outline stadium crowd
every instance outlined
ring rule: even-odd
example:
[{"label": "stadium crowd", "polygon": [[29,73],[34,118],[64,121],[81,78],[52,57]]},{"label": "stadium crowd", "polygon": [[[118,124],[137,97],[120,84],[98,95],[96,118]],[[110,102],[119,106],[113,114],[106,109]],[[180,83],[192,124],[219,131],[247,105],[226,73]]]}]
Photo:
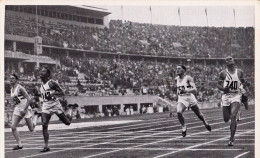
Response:
[{"label": "stadium crowd", "polygon": [[[100,28],[86,27],[58,22],[59,23],[46,22],[43,20],[38,22],[38,35],[42,37],[44,45],[48,45],[69,48],[88,50],[123,53],[130,54],[153,55],[159,56],[184,57],[191,53],[192,53],[195,59],[201,57],[205,58],[222,57],[224,52],[231,52],[232,57],[250,58],[254,57],[254,28],[250,27],[246,28],[237,28],[231,27],[227,28],[203,27],[188,27],[170,26],[145,24],[130,22],[123,22],[119,20],[111,20],[109,24],[109,28]],[[5,33],[9,34],[33,37],[37,35],[36,30],[37,27],[35,18],[26,19],[21,17],[17,20],[12,17],[6,17],[5,29]]]},{"label": "stadium crowd", "polygon": [[[87,94],[104,96],[115,95],[140,95],[153,94],[172,99],[176,99],[176,90],[174,77],[176,77],[175,70],[176,66],[180,63],[174,62],[158,62],[147,60],[134,60],[111,58],[102,58],[86,57],[84,58],[68,56],[61,58],[61,64],[58,68],[52,67],[52,78],[60,83],[68,95],[89,95]],[[220,94],[216,87],[216,82],[218,78],[219,72],[225,68],[224,65],[217,65],[213,63],[207,64],[200,62],[196,62],[188,67],[188,74],[194,77],[194,80],[199,90],[198,93],[198,98],[202,101],[220,97]],[[27,74],[18,70],[11,71],[21,75],[22,81],[39,81],[39,77],[37,75],[37,69],[34,71],[25,71]],[[250,71],[252,65],[246,64],[241,68],[245,73],[245,77],[253,84],[252,76],[254,76],[254,71]],[[36,83],[34,84],[28,84],[27,87],[32,93]],[[9,73],[10,68],[6,68],[6,77]],[[76,91],[70,91],[71,87],[76,88]],[[76,84],[69,85],[72,81]]]},{"label": "stadium crowd", "polygon": [[[119,20],[111,20],[109,24],[109,28],[100,28],[86,27],[58,22],[56,23],[46,22],[43,20],[38,22],[38,28],[39,34],[43,39],[43,44],[46,45],[87,50],[93,50],[105,52],[113,52],[127,54],[152,55],[158,56],[181,57],[189,57],[190,53],[195,58],[218,58],[223,57],[224,52],[230,52],[234,58],[254,58],[254,28],[219,28],[211,27],[207,28],[197,27],[189,27],[169,26],[145,24],[129,22],[123,22]],[[67,55],[48,54],[49,57],[60,60],[60,64],[57,68],[53,67],[52,74],[53,79],[58,81],[65,90],[67,95],[98,95],[102,96],[117,95],[142,95],[153,94],[168,98],[172,100],[176,99],[175,76],[174,70],[179,63],[175,62],[145,60],[141,60],[110,58],[87,57]],[[214,62],[205,63],[197,61],[189,65],[188,73],[193,76],[196,84],[199,90],[197,96],[199,101],[209,100],[213,98],[220,98],[221,94],[216,87],[219,72],[224,69],[224,65],[218,65]],[[34,88],[39,85],[38,68],[34,69],[32,65],[23,65],[18,68],[8,64],[5,64],[5,80],[12,73],[16,73],[20,75],[21,81],[32,95],[38,91]],[[26,19],[21,18],[6,17],[5,28],[5,34],[19,35],[23,36],[32,37],[36,36],[36,25],[35,18]],[[250,83],[254,83],[253,78],[255,72],[250,70],[254,67],[253,63],[245,64],[241,68],[245,73],[245,77],[250,79]],[[17,51],[28,52],[28,48]],[[12,50],[12,46],[10,45],[6,50]]]}]

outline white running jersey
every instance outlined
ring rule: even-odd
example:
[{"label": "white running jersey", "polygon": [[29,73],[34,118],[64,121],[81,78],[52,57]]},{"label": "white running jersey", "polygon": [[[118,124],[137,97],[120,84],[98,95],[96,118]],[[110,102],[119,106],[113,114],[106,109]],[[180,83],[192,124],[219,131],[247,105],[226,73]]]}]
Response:
[{"label": "white running jersey", "polygon": [[240,92],[240,89],[239,89],[241,85],[241,83],[237,73],[237,69],[236,69],[234,74],[231,74],[226,68],[226,77],[224,81],[223,88],[229,87],[230,91],[234,93],[235,92]]},{"label": "white running jersey", "polygon": [[186,90],[190,88],[192,88],[192,87],[188,81],[187,78],[190,76],[186,75],[183,79],[180,79],[179,75],[177,78],[176,76],[177,84],[177,94],[180,95],[190,95],[191,93],[180,94],[180,93],[182,90]]},{"label": "white running jersey", "polygon": [[57,99],[47,99],[47,97],[51,94],[55,93],[55,90],[50,88],[49,83],[51,80],[48,80],[46,84],[42,84],[40,88],[41,95],[43,103],[48,102],[52,103],[57,101],[55,100]]},{"label": "white running jersey", "polygon": [[12,87],[11,92],[11,97],[16,107],[20,107],[24,105],[27,101],[26,97],[21,93],[20,89],[23,88],[19,83],[14,90]]}]

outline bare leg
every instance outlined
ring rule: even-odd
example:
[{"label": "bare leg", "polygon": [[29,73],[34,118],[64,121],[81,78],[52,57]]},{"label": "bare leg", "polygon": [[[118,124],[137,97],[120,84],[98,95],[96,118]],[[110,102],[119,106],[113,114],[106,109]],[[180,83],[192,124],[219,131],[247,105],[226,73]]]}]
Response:
[{"label": "bare leg", "polygon": [[22,117],[15,115],[13,115],[11,128],[12,130],[12,132],[16,141],[17,141],[19,147],[20,146],[21,148],[22,145],[19,134],[17,130],[17,127],[19,123],[22,119]]},{"label": "bare leg", "polygon": [[235,102],[236,103],[231,103],[230,107],[231,109],[231,122],[230,126],[231,134],[230,141],[234,142],[232,141],[234,141],[235,131],[236,133],[237,122],[236,117],[237,119],[237,115],[240,105],[239,103]]},{"label": "bare leg", "polygon": [[56,114],[62,122],[66,125],[70,125],[71,123],[67,117],[64,113],[60,113],[62,114]]},{"label": "bare leg", "polygon": [[45,145],[45,146],[43,147],[48,148],[49,135],[48,131],[48,127],[49,121],[51,117],[51,114],[42,113],[42,120],[43,134]]},{"label": "bare leg", "polygon": [[37,115],[34,115],[33,119],[33,123],[35,127],[36,127],[38,119],[40,116],[40,114],[35,114]]},{"label": "bare leg", "polygon": [[185,121],[183,115],[181,114],[185,111],[186,107],[184,104],[180,103],[178,103],[177,106],[177,112],[179,121],[181,124],[183,128],[185,125]]},{"label": "bare leg", "polygon": [[239,106],[238,112],[237,115],[236,119],[237,117],[237,121],[240,121],[241,119],[241,106]]},{"label": "bare leg", "polygon": [[195,105],[190,108],[193,110],[193,111],[197,116],[203,123],[208,130],[211,131],[211,129],[210,125],[206,122],[204,117],[202,113],[201,113],[199,108],[198,105]]},{"label": "bare leg", "polygon": [[193,111],[197,116],[204,124],[205,125],[208,123],[206,122],[203,115],[200,111],[200,110],[197,105],[192,106],[191,108]]},{"label": "bare leg", "polygon": [[25,118],[25,120],[30,131],[33,132],[35,127],[35,125],[33,123],[32,118]]},{"label": "bare leg", "polygon": [[184,118],[182,114],[185,110],[186,108],[186,106],[184,104],[180,103],[179,103],[177,105],[177,111],[179,122],[181,123],[182,127],[182,136],[185,137],[186,135],[187,128],[186,127]]},{"label": "bare leg", "polygon": [[223,114],[224,122],[228,122],[230,120],[231,110],[230,106],[223,106],[222,109],[223,110]]}]

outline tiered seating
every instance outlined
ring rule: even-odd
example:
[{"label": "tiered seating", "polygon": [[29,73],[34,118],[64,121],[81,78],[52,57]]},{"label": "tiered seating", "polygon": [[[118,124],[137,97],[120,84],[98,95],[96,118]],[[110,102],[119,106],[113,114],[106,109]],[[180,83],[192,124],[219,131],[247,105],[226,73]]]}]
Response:
[{"label": "tiered seating", "polygon": [[[123,23],[120,21],[111,20],[108,28],[103,29],[77,26],[59,22],[58,24],[42,21],[38,23],[39,34],[43,39],[43,44],[68,48],[114,52],[118,52],[130,54],[165,56],[182,57],[191,54],[195,57],[211,58],[214,57],[223,57],[223,53],[231,53],[232,57],[254,58],[254,28],[239,28],[191,27],[168,26],[144,24],[129,22]],[[6,22],[5,33],[30,37],[36,36],[36,23],[34,18],[29,20],[24,18],[12,17],[6,17]]]}]

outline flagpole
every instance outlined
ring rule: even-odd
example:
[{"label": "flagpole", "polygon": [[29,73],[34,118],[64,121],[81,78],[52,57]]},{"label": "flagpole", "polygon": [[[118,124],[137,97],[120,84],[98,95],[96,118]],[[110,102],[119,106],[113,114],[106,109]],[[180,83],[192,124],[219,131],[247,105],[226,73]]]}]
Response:
[{"label": "flagpole", "polygon": [[37,4],[36,6],[36,19],[37,31],[36,29],[37,33],[37,37],[38,35],[38,21],[37,8]]},{"label": "flagpole", "polygon": [[207,13],[207,9],[206,7],[205,11],[207,23],[207,28],[208,26],[208,20]]},{"label": "flagpole", "polygon": [[150,5],[150,7],[151,19],[151,25],[152,23],[152,9]]},{"label": "flagpole", "polygon": [[[234,14],[234,24],[235,24],[235,28],[236,28],[235,9],[233,8],[233,14]],[[233,50],[232,47],[230,47],[231,48],[231,53],[232,53],[232,51]],[[233,30],[232,33],[233,33]],[[236,38],[236,37],[235,37]],[[232,38],[231,38],[232,39]],[[236,40],[236,39],[235,39]]]},{"label": "flagpole", "polygon": [[178,8],[178,13],[180,21],[180,27],[181,25],[181,17],[180,12],[180,8]]},{"label": "flagpole", "polygon": [[121,18],[123,24],[123,6],[121,4]]},{"label": "flagpole", "polygon": [[[38,17],[37,13],[38,15],[37,10],[37,4],[36,6],[36,23],[37,29],[36,27],[37,31],[36,29],[37,37],[38,39]],[[35,52],[34,50],[34,56],[36,52],[37,54],[37,48]],[[37,39],[36,39],[37,41],[39,40]],[[38,47],[37,44],[36,46]]]},{"label": "flagpole", "polygon": [[236,27],[236,23],[235,14],[235,9],[233,8],[234,20],[235,27]]}]

